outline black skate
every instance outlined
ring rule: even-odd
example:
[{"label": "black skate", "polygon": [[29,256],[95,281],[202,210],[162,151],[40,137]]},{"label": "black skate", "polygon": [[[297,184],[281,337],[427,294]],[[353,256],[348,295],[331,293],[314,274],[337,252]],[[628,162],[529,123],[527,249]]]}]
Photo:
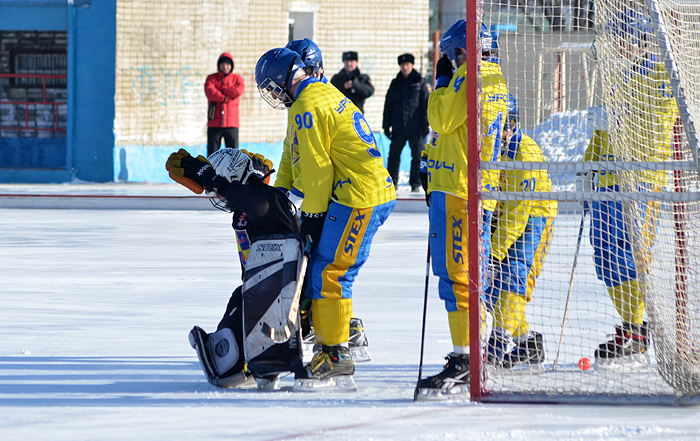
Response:
[{"label": "black skate", "polygon": [[372,360],[368,352],[368,341],[365,332],[362,320],[358,318],[351,318],[350,322],[349,341],[349,347],[352,358],[354,362],[359,363],[368,362]]},{"label": "black skate", "polygon": [[353,378],[354,370],[354,364],[348,348],[341,346],[329,346],[323,345],[320,351],[317,352],[312,359],[305,367],[305,372],[297,376],[293,391],[310,392],[333,390],[347,392],[353,392],[358,390]]},{"label": "black skate", "polygon": [[218,374],[215,363],[212,357],[211,348],[209,348],[209,335],[201,328],[196,326],[189,332],[189,341],[191,346],[196,350],[200,364],[208,382],[213,385],[222,388],[250,388],[256,386],[255,380],[251,374],[242,369],[232,369],[220,375]]},{"label": "black skate", "polygon": [[515,347],[509,351],[507,341],[499,336],[492,335],[489,340],[487,347],[487,359],[490,364],[497,368],[504,369],[520,369],[535,368],[540,369],[545,357],[542,334],[533,331],[527,338],[519,340],[515,343]]},{"label": "black skate", "polygon": [[436,375],[422,379],[418,383],[415,393],[415,401],[432,401],[452,399],[469,399],[469,393],[470,369],[469,355],[451,353],[446,357],[447,363],[444,367],[443,371]]},{"label": "black skate", "polygon": [[648,324],[645,322],[641,325],[626,322],[615,327],[616,333],[611,341],[601,344],[595,352],[595,364],[596,368],[608,369],[625,368],[640,368],[649,364],[649,356],[647,352],[649,345]]}]

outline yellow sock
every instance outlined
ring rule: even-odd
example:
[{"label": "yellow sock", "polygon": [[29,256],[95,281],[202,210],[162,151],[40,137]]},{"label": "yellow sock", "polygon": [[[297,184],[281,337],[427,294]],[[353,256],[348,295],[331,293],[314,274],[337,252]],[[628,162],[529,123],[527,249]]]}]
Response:
[{"label": "yellow sock", "polygon": [[470,334],[469,329],[469,310],[460,310],[456,311],[448,312],[448,320],[453,346],[469,347],[469,338]]},{"label": "yellow sock", "polygon": [[[312,304],[316,337],[316,342],[330,346],[338,345],[342,343],[347,343],[349,338],[349,324],[352,313],[352,299],[322,299],[314,300]],[[319,335],[319,329],[322,331]]]},{"label": "yellow sock", "polygon": [[510,332],[514,338],[521,336],[529,331],[529,324],[526,317],[525,312],[527,301],[525,297],[509,291],[503,291],[500,293],[493,312],[493,328],[502,328]]},{"label": "yellow sock", "polygon": [[628,323],[639,324],[643,324],[643,317],[645,310],[645,306],[642,294],[637,280],[630,280],[612,288],[608,288],[609,295],[618,313],[623,321]]}]

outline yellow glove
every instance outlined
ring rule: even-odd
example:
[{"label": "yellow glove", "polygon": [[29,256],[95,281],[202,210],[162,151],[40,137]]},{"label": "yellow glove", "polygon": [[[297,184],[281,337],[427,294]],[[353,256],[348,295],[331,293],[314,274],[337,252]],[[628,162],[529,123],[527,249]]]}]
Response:
[{"label": "yellow glove", "polygon": [[267,184],[269,184],[269,173],[272,169],[273,172],[273,164],[270,160],[265,158],[263,155],[249,152],[245,149],[241,149],[241,152],[244,153],[250,157],[253,167],[261,178],[265,178],[262,180]]},{"label": "yellow glove", "polygon": [[[211,165],[207,159],[201,155],[196,158],[194,158],[184,149],[180,149],[179,151],[171,154],[166,162],[166,169],[169,173],[170,178],[197,194],[202,194],[205,188],[199,183],[192,179],[192,163],[193,159],[197,160],[204,164],[211,166]],[[184,159],[185,164],[182,163]]]}]

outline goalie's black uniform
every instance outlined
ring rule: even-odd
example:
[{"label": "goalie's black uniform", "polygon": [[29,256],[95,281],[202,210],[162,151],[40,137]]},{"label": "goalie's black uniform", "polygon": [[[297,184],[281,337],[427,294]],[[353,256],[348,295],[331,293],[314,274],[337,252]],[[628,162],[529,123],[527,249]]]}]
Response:
[{"label": "goalie's black uniform", "polygon": [[[303,372],[299,330],[295,323],[297,316],[298,294],[303,275],[305,261],[296,209],[283,192],[264,183],[256,174],[228,177],[231,182],[219,181],[216,190],[216,206],[233,212],[233,227],[236,235],[242,271],[243,284],[234,291],[215,333],[208,334],[196,325],[190,333],[190,343],[197,352],[200,362],[209,382],[214,385],[225,388],[253,386],[256,378],[260,387],[275,387],[280,373],[287,372]],[[223,148],[209,158],[218,171],[216,156],[229,154]]]}]

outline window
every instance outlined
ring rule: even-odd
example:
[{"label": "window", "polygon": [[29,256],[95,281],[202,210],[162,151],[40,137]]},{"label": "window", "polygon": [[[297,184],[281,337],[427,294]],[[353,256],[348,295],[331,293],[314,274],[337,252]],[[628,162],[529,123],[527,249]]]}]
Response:
[{"label": "window", "polygon": [[[37,53],[17,52],[11,54],[13,73],[18,74],[60,75],[67,75],[67,57],[66,53],[59,52],[47,53]],[[41,78],[14,78],[13,86],[18,87],[43,87],[43,82]],[[65,88],[67,84],[66,78],[50,78],[45,80],[48,87],[58,87]]]}]

